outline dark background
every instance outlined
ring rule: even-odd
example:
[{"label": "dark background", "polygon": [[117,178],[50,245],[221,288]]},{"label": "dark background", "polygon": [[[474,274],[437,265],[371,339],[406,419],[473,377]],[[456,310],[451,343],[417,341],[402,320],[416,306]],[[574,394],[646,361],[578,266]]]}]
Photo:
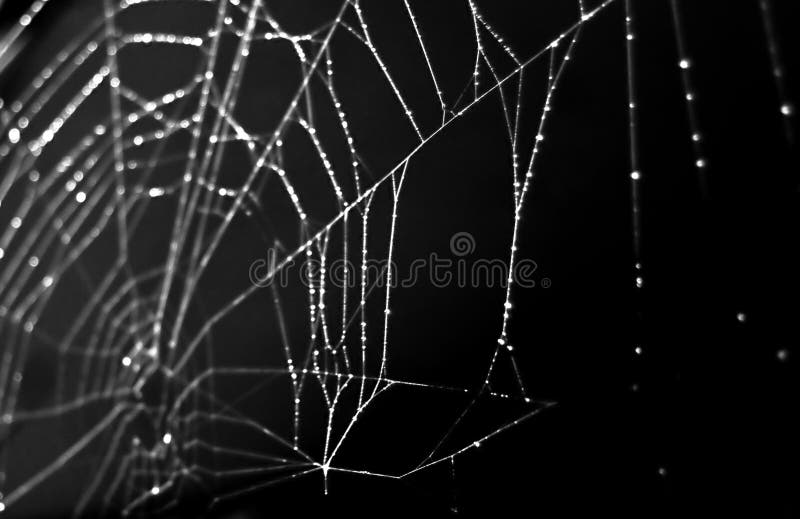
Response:
[{"label": "dark background", "polygon": [[[719,516],[796,517],[798,513],[797,343],[798,305],[798,180],[795,148],[785,138],[757,2],[710,0],[681,2],[709,174],[708,198],[701,197],[691,148],[668,1],[634,0],[642,189],[644,287],[639,297],[633,287],[623,1],[618,0],[587,25],[557,92],[533,186],[524,211],[519,255],[534,260],[552,286],[515,291],[510,333],[529,395],[555,405],[457,458],[455,484],[448,463],[402,481],[333,475],[325,497],[319,475],[267,488],[214,511],[232,517],[324,513],[376,516],[404,514],[507,516],[563,517],[608,514],[618,517]],[[399,264],[434,251],[446,256],[451,234],[464,230],[476,237],[476,257],[505,258],[509,244],[512,217],[507,145],[496,99],[489,99],[441,135],[412,160],[401,200],[396,244]],[[395,292],[392,317],[393,377],[477,388],[494,347],[501,320],[501,289],[438,289],[423,285]],[[392,473],[415,464],[466,403],[400,390],[379,403],[346,458],[354,469],[385,457]],[[389,94],[363,78],[355,57],[352,71],[344,60],[338,72],[350,88],[350,104],[370,130],[353,129],[379,177],[406,154],[413,140],[403,125]],[[524,58],[531,55],[576,19],[572,2],[478,2],[483,13]],[[0,95],[10,99],[39,67],[49,39],[67,34],[98,6],[63,2],[45,9],[22,56],[1,76]],[[425,34],[432,48],[447,49],[439,57],[467,66],[442,76],[452,100],[469,71],[469,53],[457,54],[470,43],[467,8],[457,1],[418,6],[420,20],[435,20]],[[421,77],[409,49],[414,40],[384,37],[396,24],[395,7],[372,4],[364,7],[380,49],[396,77]],[[480,400],[453,442],[463,446],[533,408]],[[795,2],[772,1],[790,92],[796,80],[797,42]],[[526,136],[532,137],[544,88],[544,61],[526,69]],[[329,4],[267,3],[290,28],[327,15]],[[437,114],[430,87],[408,80],[409,101],[427,129],[435,128]],[[243,313],[214,337],[238,356],[236,345],[258,343],[258,333],[242,340],[249,316]],[[176,514],[195,515],[208,497],[198,490]],[[242,267],[258,255],[249,246],[233,241],[225,254],[244,256]],[[143,74],[151,65],[133,54],[123,64],[132,75]],[[268,69],[251,78],[252,84],[278,90]],[[5,2],[0,17],[10,21],[25,2]],[[257,114],[268,96],[256,90],[247,109]],[[37,504],[30,513],[59,515],[60,505]],[[507,385],[511,375],[501,358],[495,375]],[[296,226],[277,222],[275,233],[290,236]],[[271,396],[268,390],[254,396],[260,403]],[[46,489],[59,495],[59,482]],[[158,27],[172,24],[166,14]],[[242,393],[254,384],[244,380]]]}]

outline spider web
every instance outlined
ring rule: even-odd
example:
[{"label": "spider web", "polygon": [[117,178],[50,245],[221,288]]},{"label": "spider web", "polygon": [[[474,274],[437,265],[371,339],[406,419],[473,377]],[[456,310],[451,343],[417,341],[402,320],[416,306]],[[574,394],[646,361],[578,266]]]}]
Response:
[{"label": "spider web", "polygon": [[[211,496],[210,507],[277,483],[321,473],[325,488],[335,473],[401,479],[444,464],[454,471],[457,458],[549,406],[530,397],[513,350],[514,280],[510,276],[496,314],[497,330],[481,379],[465,385],[443,385],[392,376],[393,353],[405,345],[392,342],[393,269],[369,276],[370,259],[392,260],[401,244],[395,240],[404,186],[415,172],[415,158],[479,106],[492,104],[504,120],[507,144],[505,181],[513,201],[507,257],[510,273],[516,261],[522,221],[554,97],[584,27],[616,0],[574,2],[573,20],[536,51],[523,54],[514,51],[475,0],[456,5],[473,38],[472,61],[457,89],[443,78],[440,55],[428,36],[437,29],[410,0],[401,5],[415,55],[414,87],[383,50],[370,21],[371,11],[358,0],[341,2],[314,29],[294,30],[263,0],[104,0],[82,35],[70,39],[17,97],[2,104],[0,204],[0,440],[0,508],[5,509],[33,496],[65,467],[93,460],[94,468],[72,513],[166,511],[178,505],[199,487]],[[401,390],[425,393],[457,393],[465,398],[455,420],[420,455],[421,460],[400,470],[354,467],[343,454],[355,432],[387,393]],[[353,106],[351,71],[370,68],[364,79],[388,102],[379,123],[402,133],[388,157],[370,157],[369,126]],[[38,422],[56,423],[65,431],[57,455],[18,471],[6,446],[20,430]],[[465,442],[455,438],[460,425],[484,398],[519,402],[523,411]],[[693,111],[690,74],[677,3],[672,2],[692,138],[699,171],[705,167],[700,129]],[[134,30],[147,24],[161,8],[204,17],[209,24],[182,32]],[[634,91],[631,87],[631,176],[636,257],[634,284],[641,288]],[[232,255],[243,240],[277,252],[244,282]],[[3,40],[0,56],[8,56],[47,1],[36,1]],[[275,282],[282,272],[303,260],[317,263],[308,284],[288,287]],[[36,379],[36,360],[43,356],[56,366],[48,394],[25,399]],[[265,415],[240,404],[267,385],[283,400]],[[275,340],[254,345],[248,331],[229,326],[232,316],[267,326]],[[154,82],[140,63],[169,53],[173,75]],[[330,284],[328,267],[338,259],[356,264],[341,287]],[[282,56],[266,80],[250,75],[272,51]],[[405,92],[424,88],[430,100],[420,109]],[[541,99],[524,99],[528,82],[545,92]],[[533,139],[520,130],[526,117],[535,121]],[[240,448],[239,437],[251,435],[259,448]],[[231,336],[242,338],[239,347],[213,338]],[[635,36],[627,13],[629,53]],[[526,74],[535,65],[543,65],[544,74]],[[224,288],[209,286],[208,279],[223,280]],[[255,94],[263,111],[248,106]],[[792,109],[782,92],[784,116]],[[780,69],[777,49],[770,55]]]}]

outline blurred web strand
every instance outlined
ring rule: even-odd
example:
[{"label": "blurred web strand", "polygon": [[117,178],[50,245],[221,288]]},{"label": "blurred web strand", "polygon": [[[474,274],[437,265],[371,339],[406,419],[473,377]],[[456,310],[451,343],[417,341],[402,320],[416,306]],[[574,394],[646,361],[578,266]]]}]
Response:
[{"label": "blurred web strand", "polygon": [[708,194],[707,161],[704,154],[703,135],[700,130],[696,107],[697,95],[693,86],[691,71],[693,64],[687,49],[685,32],[682,25],[682,16],[678,0],[669,0],[673,18],[673,26],[677,50],[679,59],[678,64],[680,71],[686,107],[691,142],[695,161],[695,165],[698,175],[700,191],[705,198]]},{"label": "blurred web strand", "polygon": [[[12,26],[11,30],[0,39],[0,62],[6,55],[24,32],[25,28],[29,26],[38,14],[49,0],[36,0],[31,5],[27,11],[21,16],[17,23]],[[3,6],[4,0],[0,0],[0,10]]]},{"label": "blurred web strand", "polygon": [[789,145],[794,145],[794,135],[792,119],[794,115],[794,106],[789,96],[785,79],[785,68],[778,43],[777,34],[774,25],[772,8],[770,0],[759,0],[759,5],[770,61],[772,73],[780,105],[779,108],[786,138]]}]

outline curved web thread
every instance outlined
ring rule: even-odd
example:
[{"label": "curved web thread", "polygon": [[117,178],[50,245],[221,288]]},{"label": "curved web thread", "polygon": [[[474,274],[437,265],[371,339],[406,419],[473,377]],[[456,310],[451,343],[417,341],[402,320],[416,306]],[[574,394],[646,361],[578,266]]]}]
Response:
[{"label": "curved web thread", "polygon": [[[424,66],[415,73],[426,80],[437,110],[433,119],[415,110],[371,26],[369,11],[358,0],[344,1],[327,21],[305,34],[289,31],[262,0],[122,0],[104,0],[98,17],[60,51],[16,98],[3,104],[0,125],[0,341],[0,441],[7,442],[28,423],[52,419],[66,420],[76,412],[105,406],[56,457],[23,477],[14,475],[4,448],[0,462],[0,511],[38,492],[43,483],[95,447],[100,453],[93,476],[86,483],[73,513],[80,515],[91,506],[134,512],[144,509],[164,511],[177,506],[193,486],[212,494],[212,506],[276,483],[317,473],[343,473],[399,479],[445,463],[455,476],[456,458],[535,414],[543,406],[529,397],[512,346],[514,279],[509,277],[485,376],[475,387],[451,387],[392,378],[391,326],[393,271],[387,268],[380,283],[369,279],[367,264],[375,254],[391,260],[397,252],[396,224],[402,214],[401,195],[417,154],[478,105],[497,98],[507,133],[513,203],[508,272],[513,272],[522,220],[557,87],[584,25],[616,0],[607,0],[591,8],[576,0],[574,23],[538,52],[522,57],[511,48],[474,0],[462,3],[474,37],[474,63],[460,96],[444,88],[426,33],[432,29],[409,0],[402,4]],[[380,396],[396,387],[470,395],[458,419],[420,463],[400,472],[377,472],[339,464],[341,451],[369,407],[380,404]],[[397,119],[414,138],[394,164],[377,174],[369,168],[335,71],[342,65],[334,49],[344,38],[364,49],[397,107]],[[270,296],[282,364],[264,366],[230,365],[218,360],[214,331],[266,290]],[[255,131],[238,117],[246,77],[260,48],[286,45],[300,74],[274,125]],[[277,250],[253,284],[209,305],[202,284],[242,219],[250,224]],[[197,70],[180,84],[152,96],[126,81],[124,54],[152,45],[189,50],[198,58]],[[220,389],[232,380],[254,392],[275,378],[287,379],[291,387],[289,435],[236,408],[242,397],[230,399]],[[144,7],[172,4],[213,10],[211,25],[203,33],[134,32],[126,29],[125,14]],[[469,443],[452,449],[446,442],[480,397],[486,394],[527,403],[527,412]],[[288,305],[276,284],[264,287],[300,258],[319,264],[304,294],[307,337],[300,341],[288,332]],[[28,362],[36,349],[45,348],[57,365],[52,402],[31,406],[21,405]],[[169,236],[162,260],[142,268],[132,244],[164,202],[176,207],[162,226]],[[523,86],[532,81],[525,71],[538,62],[549,62],[534,142],[521,138]],[[61,334],[48,333],[48,309],[77,282],[87,295]],[[369,247],[381,196],[389,195],[387,245],[381,252]],[[295,165],[309,158],[294,151],[290,144],[301,137],[324,175],[310,188]],[[207,432],[210,427],[261,436],[264,450],[242,449]],[[2,41],[0,58],[6,55],[47,2],[37,0]],[[358,258],[359,270],[347,274],[344,290],[329,286],[327,269],[335,259]],[[321,435],[308,434],[309,387],[318,391],[324,404]],[[515,393],[495,391],[491,384],[501,358],[513,367]],[[85,115],[92,103],[101,103],[100,114],[80,133],[61,130]],[[86,267],[92,249],[108,241],[115,252],[112,260]],[[276,238],[271,231],[275,219],[298,229],[293,241]],[[242,174],[232,181],[226,176],[228,156],[236,154]],[[328,215],[314,207],[321,192],[333,200],[335,211]],[[270,194],[280,198],[292,212],[279,213],[263,200]],[[635,122],[631,116],[632,180],[640,179],[635,159]],[[155,439],[141,439],[136,432],[145,420]],[[320,105],[332,111],[334,123],[322,120]],[[60,94],[67,97],[53,111],[51,99]],[[164,166],[180,173],[163,179]],[[369,313],[379,307],[380,319]]]}]

